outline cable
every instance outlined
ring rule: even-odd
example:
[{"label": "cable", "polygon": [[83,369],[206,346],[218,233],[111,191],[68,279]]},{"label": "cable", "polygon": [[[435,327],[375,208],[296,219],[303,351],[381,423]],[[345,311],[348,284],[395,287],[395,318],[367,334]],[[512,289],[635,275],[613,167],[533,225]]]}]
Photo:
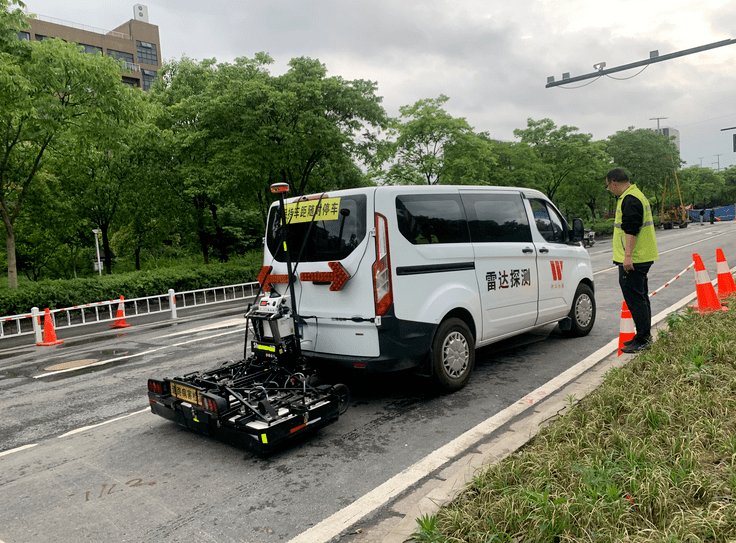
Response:
[{"label": "cable", "polygon": [[619,78],[611,76],[607,74],[605,76],[615,80],[626,80],[630,79],[639,75],[645,70],[648,68],[649,64],[647,64],[637,73],[629,77],[623,78]]},{"label": "cable", "polygon": [[[605,76],[615,80],[627,80],[635,77],[641,74],[645,70],[646,70],[649,65],[645,65],[640,71],[633,75],[629,77],[621,78],[614,77],[608,74],[604,74]],[[603,76],[601,75],[594,79],[588,83],[574,87],[564,87],[558,84],[558,88],[570,90],[578,89],[589,85],[599,80]]]},{"label": "cable", "polygon": [[574,87],[564,87],[560,85],[559,84],[558,88],[569,90],[572,90],[584,87],[589,85],[599,80],[601,76],[597,77],[599,78],[594,79],[590,82],[585,84]]}]

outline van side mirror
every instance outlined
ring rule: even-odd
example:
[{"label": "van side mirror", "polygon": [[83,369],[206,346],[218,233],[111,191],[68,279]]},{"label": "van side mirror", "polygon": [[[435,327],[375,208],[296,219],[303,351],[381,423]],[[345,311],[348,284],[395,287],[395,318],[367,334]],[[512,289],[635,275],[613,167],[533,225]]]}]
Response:
[{"label": "van side mirror", "polygon": [[574,218],[572,222],[572,237],[571,242],[579,242],[583,240],[585,232],[584,225],[582,219]]}]

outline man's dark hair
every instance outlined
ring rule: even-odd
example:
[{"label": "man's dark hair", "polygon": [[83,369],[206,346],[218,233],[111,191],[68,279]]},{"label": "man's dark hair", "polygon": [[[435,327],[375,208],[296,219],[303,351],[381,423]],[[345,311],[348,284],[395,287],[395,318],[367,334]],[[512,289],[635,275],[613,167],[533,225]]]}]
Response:
[{"label": "man's dark hair", "polygon": [[630,181],[627,173],[623,169],[619,168],[614,168],[609,171],[606,176],[606,180],[613,182],[625,183]]}]

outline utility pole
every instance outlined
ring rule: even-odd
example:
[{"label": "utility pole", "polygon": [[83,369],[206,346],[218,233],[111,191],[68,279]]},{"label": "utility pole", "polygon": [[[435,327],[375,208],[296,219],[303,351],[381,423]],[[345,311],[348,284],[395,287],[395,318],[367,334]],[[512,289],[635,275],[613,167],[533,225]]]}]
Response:
[{"label": "utility pole", "polygon": [[667,117],[654,117],[656,118],[651,118],[648,120],[656,120],[657,122],[657,127],[656,131],[657,133],[661,133],[660,128],[660,119],[665,120],[663,119],[667,119]]},{"label": "utility pole", "polygon": [[705,157],[699,157],[700,163],[700,167],[702,167],[702,159]]},{"label": "utility pole", "polygon": [[717,159],[717,163],[718,167],[717,166],[717,171],[720,171],[720,161],[719,157],[723,154],[718,154],[716,155],[715,155]]}]

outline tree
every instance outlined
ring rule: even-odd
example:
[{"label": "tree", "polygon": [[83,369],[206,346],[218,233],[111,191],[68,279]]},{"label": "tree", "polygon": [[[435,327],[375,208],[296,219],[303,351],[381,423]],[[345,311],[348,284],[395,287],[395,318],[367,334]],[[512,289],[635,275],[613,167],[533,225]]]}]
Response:
[{"label": "tree", "polygon": [[[692,203],[697,207],[704,205],[710,207],[720,202],[725,187],[725,183],[723,174],[712,169],[695,165],[678,172],[678,178],[684,204]],[[670,175],[668,179],[667,188],[668,196],[665,206],[672,203],[679,206],[679,201],[676,201],[676,187],[674,176]]]},{"label": "tree", "polygon": [[486,133],[475,134],[471,131],[461,134],[446,145],[444,151],[444,164],[441,182],[447,184],[457,184],[490,185],[491,172],[498,166],[497,156],[494,143]]},{"label": "tree", "polygon": [[317,60],[303,57],[292,59],[285,74],[275,77],[261,71],[253,72],[273,61],[261,52],[255,59],[240,59],[223,74],[234,81],[221,103],[228,106],[219,111],[221,115],[233,120],[222,138],[239,159],[236,165],[237,178],[246,180],[247,190],[257,198],[263,210],[269,203],[269,185],[277,181],[288,183],[296,196],[321,190],[349,187],[346,181],[357,178],[357,163],[367,163],[377,146],[377,133],[386,127],[388,120],[381,103],[382,98],[376,95],[377,83],[360,79],[349,81],[339,77],[327,77],[327,68]]},{"label": "tree", "polygon": [[462,153],[458,152],[461,148],[468,149],[473,147],[485,157],[471,166],[471,171],[476,170],[478,165],[488,159],[487,148],[482,140],[472,139],[472,129],[464,118],[454,118],[443,109],[443,105],[450,99],[446,96],[441,94],[438,98],[418,100],[415,104],[400,107],[400,119],[394,123],[392,134],[396,136],[396,141],[392,144],[391,163],[384,177],[389,183],[410,184],[426,184],[431,185],[443,182],[448,166],[447,155],[454,155],[455,175],[464,176],[458,172],[464,168],[460,162]]},{"label": "tree", "polygon": [[488,184],[499,186],[514,186],[536,188],[535,180],[544,177],[543,172],[546,168],[534,151],[531,146],[525,143],[502,141],[491,141],[493,152],[496,157],[496,165],[489,172]]},{"label": "tree", "polygon": [[211,242],[220,258],[226,258],[229,251],[252,230],[254,214],[261,214],[260,224],[265,223],[265,213],[271,201],[270,185],[276,181],[288,183],[294,195],[357,185],[365,181],[356,163],[367,161],[376,147],[375,133],[388,123],[373,82],[362,80],[347,81],[339,77],[327,77],[326,67],[317,60],[302,58],[291,59],[286,74],[272,77],[267,68],[274,60],[260,52],[253,59],[239,58],[232,64],[216,64],[214,59],[198,63],[187,59],[165,66],[161,83],[152,88],[152,98],[165,107],[157,125],[171,135],[170,189],[194,210],[202,255],[208,263]]},{"label": "tree", "polygon": [[529,145],[538,159],[539,165],[532,173],[534,186],[554,200],[557,190],[565,183],[578,184],[589,177],[592,171],[597,169],[597,163],[606,159],[602,146],[593,142],[591,134],[578,133],[578,127],[564,125],[559,128],[548,118],[537,121],[530,118],[527,122],[527,129],[514,129],[514,135],[521,139],[521,143]]},{"label": "tree", "polygon": [[724,187],[721,200],[721,205],[728,205],[736,202],[736,165],[725,169],[721,172],[724,180]]},{"label": "tree", "polygon": [[616,165],[626,170],[632,183],[637,184],[638,188],[654,199],[658,209],[665,177],[673,179],[674,171],[680,168],[681,162],[679,152],[672,138],[648,129],[637,129],[630,127],[626,130],[617,132],[608,138],[607,151],[612,158]]},{"label": "tree", "polygon": [[104,138],[106,124],[112,119],[125,119],[131,115],[129,105],[132,90],[121,83],[119,65],[110,57],[82,54],[77,46],[56,39],[25,43],[23,48],[14,53],[3,52],[0,64],[0,211],[6,231],[8,270],[8,283],[11,288],[17,288],[17,271],[14,224],[22,207],[24,198],[42,168],[46,154],[53,151],[53,144],[67,133],[80,132]]}]

